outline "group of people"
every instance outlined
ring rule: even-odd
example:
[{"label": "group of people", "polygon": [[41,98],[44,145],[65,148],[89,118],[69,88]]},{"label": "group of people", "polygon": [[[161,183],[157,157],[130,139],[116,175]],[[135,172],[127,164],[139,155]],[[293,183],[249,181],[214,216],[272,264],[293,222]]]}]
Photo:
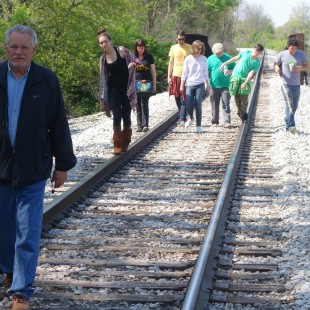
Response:
[{"label": "group of people", "polygon": [[[222,102],[224,128],[231,128],[230,102],[231,96],[234,96],[238,115],[242,122],[246,122],[248,117],[247,111],[248,101],[248,96],[251,90],[251,81],[258,72],[261,64],[261,58],[265,47],[261,44],[256,44],[252,50],[246,49],[242,51],[236,56],[232,57],[224,52],[224,47],[222,43],[215,43],[212,48],[213,54],[207,58],[203,55],[205,50],[204,43],[198,40],[194,41],[191,45],[185,43],[186,35],[184,31],[177,31],[176,44],[171,47],[169,54],[170,59],[168,69],[169,96],[174,95],[179,112],[179,126],[189,127],[194,124],[193,109],[196,108],[196,132],[201,133],[202,100],[205,94],[210,95],[212,117],[211,122],[212,126],[219,126],[219,107]],[[307,56],[303,51],[298,49],[298,41],[290,38],[287,43],[287,49],[279,53],[275,65],[275,72],[281,76],[284,92],[286,94],[285,121],[286,130],[292,133],[296,133],[295,118],[295,113],[297,109],[300,95],[300,73],[308,69],[308,61]]]},{"label": "group of people", "polygon": [[224,48],[222,43],[215,43],[212,48],[213,55],[208,58],[204,56],[205,47],[203,42],[196,40],[190,45],[185,42],[186,35],[184,31],[178,31],[176,39],[177,43],[171,47],[169,54],[170,58],[168,69],[168,74],[169,96],[174,95],[177,106],[180,112],[178,122],[180,126],[188,127],[194,124],[193,111],[195,107],[196,113],[196,132],[201,134],[202,130],[201,124],[202,106],[202,101],[205,95],[210,95],[212,115],[212,126],[219,126],[219,107],[221,102],[222,104],[224,119],[224,128],[231,128],[230,101],[231,95],[235,96],[239,116],[242,121],[247,121],[247,105],[248,95],[251,88],[250,81],[259,70],[260,64],[259,59],[263,52],[264,48],[261,44],[257,44],[252,51],[248,50],[241,52],[238,56],[232,57],[224,52]]},{"label": "group of people", "polygon": [[[57,76],[49,70],[37,64],[32,59],[37,49],[37,34],[32,28],[24,25],[16,25],[6,31],[4,45],[8,59],[0,64],[0,252],[0,273],[6,275],[3,284],[4,292],[12,299],[12,310],[30,310],[29,300],[34,292],[32,285],[34,281],[39,253],[43,211],[43,202],[46,182],[50,178],[54,188],[62,187],[67,178],[67,174],[76,164],[69,127],[65,112],[63,97]],[[171,47],[168,74],[169,94],[175,96],[177,106],[180,112],[179,124],[188,127],[194,124],[194,108],[196,112],[196,132],[201,133],[202,101],[204,96],[210,94],[212,109],[212,126],[219,125],[219,105],[221,100],[224,113],[224,127],[231,128],[230,107],[230,97],[234,94],[240,120],[247,121],[247,99],[250,87],[250,81],[257,72],[260,65],[259,59],[265,47],[258,43],[252,51],[246,50],[233,58],[225,53],[222,43],[213,44],[213,55],[207,59],[204,55],[204,43],[198,40],[189,45],[185,43],[185,33],[180,30],[177,34],[177,43]],[[156,75],[154,59],[148,52],[145,42],[141,39],[136,41],[133,54],[123,46],[113,46],[111,36],[104,30],[100,30],[97,34],[98,43],[103,53],[100,59],[100,104],[109,118],[113,113],[113,133],[114,153],[119,154],[126,151],[131,140],[131,110],[138,107],[137,118],[137,130],[147,132],[149,124],[148,100],[151,94],[156,92]],[[278,54],[275,72],[282,75],[283,83],[288,98],[286,112],[286,127],[291,133],[296,131],[294,117],[300,94],[300,72],[308,68],[307,56],[298,49],[297,41],[289,40],[287,50]],[[149,80],[153,82],[152,90],[149,95],[137,95],[135,82],[136,78],[140,80]]]},{"label": "group of people", "polygon": [[[156,73],[154,60],[152,55],[148,53],[145,41],[141,39],[136,41],[133,54],[124,46],[113,46],[111,36],[103,29],[97,32],[98,43],[103,53],[100,59],[100,103],[107,116],[111,117],[111,111],[113,115],[113,134],[114,154],[117,155],[126,152],[131,141],[132,132],[131,123],[131,113],[132,109],[137,109],[137,121],[138,131],[148,132],[149,126],[149,111],[148,102],[151,95],[156,92]],[[136,79],[152,81],[153,86],[151,92],[147,94],[136,95]]]}]

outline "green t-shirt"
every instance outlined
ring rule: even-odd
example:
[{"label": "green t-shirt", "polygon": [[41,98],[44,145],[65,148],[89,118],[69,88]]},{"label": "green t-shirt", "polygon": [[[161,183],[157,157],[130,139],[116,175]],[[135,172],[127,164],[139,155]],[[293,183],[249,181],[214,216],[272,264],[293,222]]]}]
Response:
[{"label": "green t-shirt", "polygon": [[245,78],[248,76],[249,72],[253,70],[257,73],[259,69],[260,65],[260,61],[257,59],[253,59],[251,58],[252,54],[252,50],[245,50],[239,54],[240,58],[233,71],[232,76],[243,78]]},{"label": "green t-shirt", "polygon": [[[229,87],[230,79],[230,75],[226,76],[223,71],[218,70],[220,69],[221,64],[232,58],[228,54],[224,54],[220,57],[218,57],[214,54],[207,58],[210,82],[211,88],[222,88]],[[227,65],[228,70],[233,70],[235,66],[235,62]]]}]

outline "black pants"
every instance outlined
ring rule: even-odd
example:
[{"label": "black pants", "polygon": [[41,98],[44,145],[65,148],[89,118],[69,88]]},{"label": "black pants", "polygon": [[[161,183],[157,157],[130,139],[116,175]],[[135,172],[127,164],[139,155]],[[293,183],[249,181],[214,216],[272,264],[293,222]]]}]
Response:
[{"label": "black pants", "polygon": [[113,116],[113,126],[121,126],[121,122],[123,119],[123,125],[126,126],[130,126],[131,124],[131,111],[130,102],[127,95],[126,91],[114,88],[110,88],[112,89],[109,89],[109,100],[111,105]]},{"label": "black pants", "polygon": [[149,127],[149,96],[138,96],[137,118],[137,127],[140,128]]}]

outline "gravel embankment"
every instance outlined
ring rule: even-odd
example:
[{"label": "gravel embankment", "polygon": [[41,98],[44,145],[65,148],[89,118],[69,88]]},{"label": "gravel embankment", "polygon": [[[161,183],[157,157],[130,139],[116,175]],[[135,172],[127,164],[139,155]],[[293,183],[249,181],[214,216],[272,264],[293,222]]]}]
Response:
[{"label": "gravel embankment", "polygon": [[[290,279],[286,285],[289,294],[295,295],[296,300],[293,305],[283,306],[283,309],[298,309],[303,310],[310,309],[310,252],[309,248],[310,240],[310,186],[309,182],[310,170],[310,124],[309,120],[310,110],[310,86],[301,86],[301,95],[299,107],[296,113],[296,120],[297,134],[292,134],[285,131],[284,122],[284,99],[281,94],[281,83],[278,76],[274,76],[270,81],[270,114],[278,130],[274,135],[274,145],[271,151],[272,162],[277,171],[277,179],[282,180],[283,188],[278,197],[278,202],[283,206],[282,211],[283,238],[286,242],[280,266],[281,271],[286,278]],[[74,144],[79,161],[76,171],[84,162],[92,157],[110,157],[112,148],[111,138],[112,134],[112,121],[105,117],[100,114],[70,121]],[[163,115],[168,115],[176,109],[173,99],[169,100],[167,93],[162,93],[151,98],[150,111],[151,118],[150,127],[161,119]],[[232,125],[238,125],[239,121],[235,113],[234,101],[232,99]],[[203,127],[210,126],[210,117],[203,120]],[[205,109],[210,109],[209,98],[204,104]],[[81,125],[85,130],[80,130]],[[135,120],[133,115],[133,125]]]}]

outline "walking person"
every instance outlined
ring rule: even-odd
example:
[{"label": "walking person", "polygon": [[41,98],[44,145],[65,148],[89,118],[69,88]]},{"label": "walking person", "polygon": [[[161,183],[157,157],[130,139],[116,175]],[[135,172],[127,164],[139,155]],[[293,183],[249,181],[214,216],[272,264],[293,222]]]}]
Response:
[{"label": "walking person", "polygon": [[195,107],[196,113],[196,132],[201,134],[202,130],[201,124],[202,116],[202,100],[204,95],[209,93],[209,82],[207,58],[203,55],[205,50],[204,43],[199,40],[197,40],[192,43],[191,51],[192,50],[191,54],[185,58],[183,71],[182,73],[180,91],[183,95],[185,90],[186,105],[187,111],[190,119],[186,121],[185,126],[186,128],[194,124],[193,112]]},{"label": "walking person", "polygon": [[101,107],[105,112],[108,117],[111,117],[111,111],[113,115],[113,134],[114,154],[117,155],[126,152],[131,141],[132,132],[131,123],[131,110],[136,108],[137,104],[137,97],[135,87],[135,65],[141,63],[128,49],[122,46],[112,46],[112,39],[108,32],[103,29],[97,32],[98,43],[103,53],[100,59],[100,101]]},{"label": "walking person", "polygon": [[176,39],[177,43],[171,46],[169,53],[170,58],[168,68],[168,78],[167,76],[169,97],[174,95],[175,99],[179,112],[179,120],[178,122],[180,126],[184,126],[186,119],[186,108],[185,103],[180,92],[181,79],[183,68],[184,63],[184,59],[191,53],[191,46],[185,42],[186,35],[184,31],[178,31]]},{"label": "walking person", "polygon": [[229,91],[231,96],[235,96],[235,100],[238,110],[237,114],[243,122],[247,121],[248,116],[247,111],[248,100],[248,96],[251,90],[251,81],[260,68],[260,58],[264,50],[264,46],[260,44],[256,44],[252,50],[245,50],[240,53],[236,56],[226,61],[221,65],[220,70],[223,71],[226,66],[232,63],[237,62],[236,66],[233,70],[232,75],[230,81]]},{"label": "walking person", "polygon": [[208,67],[210,82],[211,89],[210,90],[210,100],[211,104],[212,120],[211,119],[212,126],[219,126],[219,107],[221,102],[222,106],[224,126],[226,128],[231,128],[231,120],[230,99],[231,97],[229,91],[230,76],[235,66],[235,63],[228,64],[224,71],[220,71],[220,66],[225,62],[231,59],[231,56],[225,53],[224,52],[224,47],[222,43],[215,43],[212,48],[213,55],[208,58]]},{"label": "walking person", "polygon": [[275,73],[280,74],[283,84],[284,90],[287,96],[285,111],[286,116],[285,119],[286,130],[292,133],[296,133],[295,117],[296,109],[297,111],[300,95],[300,87],[301,81],[300,76],[300,72],[306,71],[309,66],[307,56],[304,52],[298,49],[298,41],[295,39],[289,39],[287,43],[287,50],[280,52],[277,57],[275,67]]},{"label": "walking person", "polygon": [[6,276],[3,284],[4,288],[4,293],[8,293],[12,301],[12,309],[26,310],[30,309],[30,299],[34,292],[32,286],[35,276],[39,252],[43,210],[43,203],[46,180],[50,177],[54,157],[55,165],[51,178],[54,188],[62,187],[67,178],[67,171],[74,167],[76,163],[68,123],[65,113],[63,97],[57,77],[54,73],[32,61],[37,45],[37,35],[32,28],[22,25],[16,25],[6,31],[5,36],[5,48],[8,60],[0,64],[0,215],[0,269]]},{"label": "walking person", "polygon": [[135,44],[134,51],[134,55],[141,61],[141,65],[136,65],[136,76],[135,74],[136,81],[140,80],[151,81],[153,86],[151,92],[152,93],[147,93],[143,94],[139,93],[137,95],[138,104],[137,111],[137,132],[142,132],[140,131],[147,132],[149,129],[149,99],[151,95],[156,93],[156,74],[155,63],[152,54],[148,53],[147,47],[145,41],[141,39],[138,39]]}]

